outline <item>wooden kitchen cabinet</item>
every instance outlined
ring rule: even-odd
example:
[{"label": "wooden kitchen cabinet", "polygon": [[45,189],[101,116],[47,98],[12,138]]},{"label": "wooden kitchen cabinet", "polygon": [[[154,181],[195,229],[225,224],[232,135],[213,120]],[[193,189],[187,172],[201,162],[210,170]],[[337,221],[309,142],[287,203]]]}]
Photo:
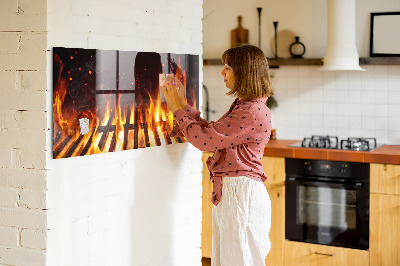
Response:
[{"label": "wooden kitchen cabinet", "polygon": [[370,207],[370,266],[387,265],[400,265],[400,183],[400,165],[378,164],[370,164],[371,170],[370,174],[371,184]]},{"label": "wooden kitchen cabinet", "polygon": [[208,169],[206,163],[208,157],[214,154],[210,152],[204,152],[202,156],[203,166],[203,179],[202,184],[203,188],[202,197],[202,230],[201,241],[202,257],[211,258],[212,252],[212,207],[213,205],[211,201],[212,191],[212,182],[210,181],[210,177]]},{"label": "wooden kitchen cabinet", "polygon": [[283,265],[284,238],[285,232],[285,224],[284,219],[285,215],[284,210],[285,210],[284,206],[285,190],[284,186],[271,185],[265,184],[271,201],[271,228],[269,236],[271,243],[271,249],[268,254],[266,258],[266,266],[270,266]]},{"label": "wooden kitchen cabinet", "polygon": [[278,157],[264,156],[261,161],[263,165],[263,168],[268,178],[265,182],[265,184],[272,185],[285,185],[285,158],[282,157]]},{"label": "wooden kitchen cabinet", "polygon": [[371,193],[378,193],[396,195],[400,195],[400,165],[382,164],[378,164],[370,163],[370,189]]},{"label": "wooden kitchen cabinet", "polygon": [[285,158],[281,157],[276,157],[264,156],[262,159],[263,168],[268,178],[265,183],[271,202],[271,230],[269,235],[271,243],[271,249],[266,258],[266,265],[268,266],[283,265],[284,235],[285,235],[285,186]]},{"label": "wooden kitchen cabinet", "polygon": [[365,266],[369,265],[369,255],[368,251],[353,249],[339,247],[320,245],[299,242],[289,241],[286,240],[284,244],[285,248],[284,265],[287,266],[325,266]]}]

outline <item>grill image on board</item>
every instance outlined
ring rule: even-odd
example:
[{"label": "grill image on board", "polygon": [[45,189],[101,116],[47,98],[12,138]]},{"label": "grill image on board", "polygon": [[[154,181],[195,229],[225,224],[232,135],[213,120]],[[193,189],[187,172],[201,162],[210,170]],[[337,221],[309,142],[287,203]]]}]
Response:
[{"label": "grill image on board", "polygon": [[198,110],[199,86],[199,55],[108,50],[53,47],[53,158],[63,158],[126,150],[181,143],[188,141],[183,137],[170,135],[174,122],[172,113],[161,98],[159,87],[159,79],[160,75],[172,74],[181,81],[184,86],[188,104]]}]

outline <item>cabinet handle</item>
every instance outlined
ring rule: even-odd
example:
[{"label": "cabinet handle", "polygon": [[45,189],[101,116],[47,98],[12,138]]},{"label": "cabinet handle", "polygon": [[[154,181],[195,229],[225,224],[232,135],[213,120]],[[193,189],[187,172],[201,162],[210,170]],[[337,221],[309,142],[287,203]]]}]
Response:
[{"label": "cabinet handle", "polygon": [[314,252],[314,254],[318,255],[331,256],[332,256],[332,257],[336,255],[334,254],[330,254],[324,253]]}]

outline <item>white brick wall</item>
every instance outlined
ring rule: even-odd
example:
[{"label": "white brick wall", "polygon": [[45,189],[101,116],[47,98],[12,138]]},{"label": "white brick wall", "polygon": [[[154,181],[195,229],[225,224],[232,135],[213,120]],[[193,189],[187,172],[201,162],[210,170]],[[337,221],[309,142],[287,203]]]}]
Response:
[{"label": "white brick wall", "polygon": [[0,5],[0,103],[0,265],[200,265],[201,179],[201,153],[187,144],[152,148],[79,158],[56,160],[50,159],[52,96],[48,91],[51,86],[51,52],[46,52],[54,46],[182,53],[202,54],[201,34],[202,0],[162,0],[153,1],[139,0],[99,1],[57,0],[47,1],[3,0]]},{"label": "white brick wall", "polygon": [[0,130],[0,265],[45,265],[45,249],[47,220],[46,207],[46,175],[45,171],[46,155],[46,72],[46,0],[32,1],[24,1],[5,0],[0,3]]},{"label": "white brick wall", "polygon": [[[46,167],[48,171],[47,182],[48,233],[47,246],[47,264],[60,266],[81,265],[116,265],[120,266],[141,265],[201,265],[201,187],[202,173],[201,153],[186,143],[173,145],[56,160],[51,159],[49,153]],[[202,55],[202,22],[202,0],[78,0],[54,0],[47,3],[48,50],[56,46],[138,51],[147,51],[197,54]],[[51,127],[52,98],[49,94],[47,98],[48,116],[48,127]],[[47,151],[52,149],[50,131],[47,140]],[[51,53],[48,52],[48,72],[51,73]],[[51,87],[51,80],[47,79],[48,87]],[[41,202],[31,202],[37,206]]]}]

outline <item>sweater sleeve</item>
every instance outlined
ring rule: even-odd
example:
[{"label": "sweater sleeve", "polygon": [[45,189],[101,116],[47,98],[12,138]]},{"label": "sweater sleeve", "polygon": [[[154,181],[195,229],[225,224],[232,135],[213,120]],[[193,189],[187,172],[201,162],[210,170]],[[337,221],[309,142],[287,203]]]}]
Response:
[{"label": "sweater sleeve", "polygon": [[[208,121],[200,117],[200,111],[195,109],[188,104],[187,104],[185,108],[183,109],[187,114],[188,116],[192,118],[199,123],[199,125],[203,127],[208,125],[209,123]],[[181,132],[179,127],[175,120],[174,119],[174,123],[173,128],[170,134],[173,137],[179,137],[183,136],[182,132]]]},{"label": "sweater sleeve", "polygon": [[256,121],[253,114],[247,109],[238,109],[234,110],[228,115],[215,122],[207,123],[207,125],[201,125],[199,121],[188,115],[186,111],[180,109],[175,111],[174,115],[179,125],[179,129],[190,142],[197,148],[203,151],[208,151],[216,149],[221,149],[243,144],[249,141],[250,137],[249,133],[255,129]]},{"label": "sweater sleeve", "polygon": [[208,125],[210,123],[207,120],[200,117],[200,111],[195,109],[188,104],[187,105],[184,110],[185,110],[188,115],[198,122],[200,126],[204,127]]}]

